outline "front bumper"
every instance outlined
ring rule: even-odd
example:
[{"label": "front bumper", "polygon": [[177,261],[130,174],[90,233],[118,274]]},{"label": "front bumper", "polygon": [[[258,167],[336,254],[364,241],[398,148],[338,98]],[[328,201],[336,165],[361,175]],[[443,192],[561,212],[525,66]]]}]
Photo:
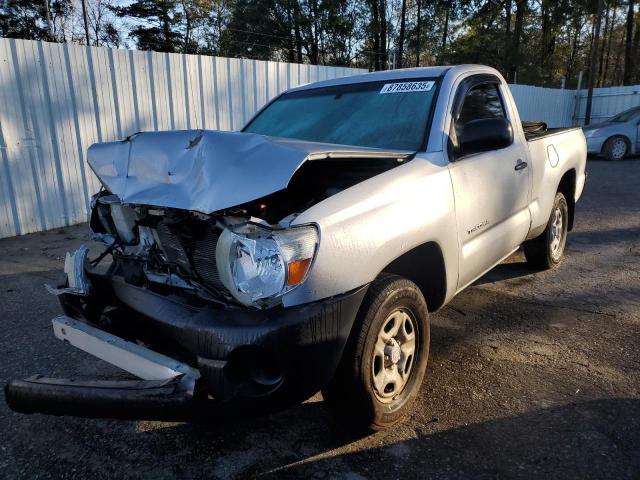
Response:
[{"label": "front bumper", "polygon": [[154,330],[163,339],[176,343],[193,357],[194,366],[200,371],[202,378],[199,385],[215,398],[221,400],[264,396],[283,391],[295,396],[294,390],[300,391],[298,397],[311,394],[329,381],[340,359],[360,304],[366,292],[366,286],[337,297],[296,307],[259,310],[244,308],[225,308],[209,304],[202,308],[194,308],[177,299],[160,295],[147,289],[133,286],[115,277],[111,283],[115,302],[130,311],[128,319],[143,331]]},{"label": "front bumper", "polygon": [[[10,382],[6,389],[7,401],[12,409],[26,413],[36,412],[97,417],[185,419],[185,412],[204,411],[203,405],[215,402],[216,409],[269,411],[304,399],[328,383],[338,365],[367,287],[363,287],[343,295],[301,306],[266,310],[219,306],[212,304],[196,306],[175,295],[157,293],[125,282],[121,277],[89,272],[93,292],[87,297],[62,292],[59,297],[68,320],[90,329],[98,340],[89,348],[79,347],[148,381],[167,381],[171,387],[145,384],[124,388],[119,384],[85,388],[82,384],[41,378]],[[104,352],[119,342],[151,352],[152,362],[170,371],[156,376],[145,376],[148,368],[139,369],[139,359],[127,359],[116,351],[105,356]],[[75,344],[60,332],[59,325],[56,336]],[[140,347],[133,342],[143,343],[150,348]],[[151,408],[155,401],[160,407]],[[96,315],[96,311],[109,313]]]}]

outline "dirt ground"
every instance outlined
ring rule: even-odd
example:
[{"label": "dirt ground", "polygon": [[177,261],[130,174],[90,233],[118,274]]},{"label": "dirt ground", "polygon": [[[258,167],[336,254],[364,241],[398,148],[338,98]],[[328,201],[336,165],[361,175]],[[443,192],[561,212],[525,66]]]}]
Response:
[{"label": "dirt ground", "polygon": [[[528,269],[520,252],[493,270],[432,317],[432,352],[426,378],[412,416],[394,429],[360,438],[350,437],[332,422],[319,395],[296,408],[269,417],[205,426],[175,423],[92,420],[15,414],[0,402],[0,478],[241,478],[261,476],[276,478],[531,478],[640,478],[640,161],[613,162],[590,161],[588,186],[577,209],[576,228],[569,236],[566,261],[555,271],[537,272]],[[86,225],[0,241],[0,370],[3,381],[36,373],[67,377],[111,374],[115,369],[53,338],[50,319],[60,312],[55,298],[44,290],[43,283],[57,283],[64,253],[89,238]]]}]

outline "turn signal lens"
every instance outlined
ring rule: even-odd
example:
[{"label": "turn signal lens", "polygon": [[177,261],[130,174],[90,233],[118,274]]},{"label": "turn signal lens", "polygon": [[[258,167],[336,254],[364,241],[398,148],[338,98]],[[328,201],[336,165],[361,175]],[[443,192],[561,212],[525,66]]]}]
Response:
[{"label": "turn signal lens", "polygon": [[299,260],[288,263],[288,272],[287,285],[291,286],[299,284],[304,278],[311,262],[310,258],[302,260]]}]

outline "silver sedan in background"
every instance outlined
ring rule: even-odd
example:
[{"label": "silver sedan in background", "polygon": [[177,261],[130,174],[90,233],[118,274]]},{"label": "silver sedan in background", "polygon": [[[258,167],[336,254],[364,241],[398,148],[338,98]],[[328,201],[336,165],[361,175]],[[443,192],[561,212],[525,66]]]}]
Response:
[{"label": "silver sedan in background", "polygon": [[590,125],[583,128],[584,134],[587,141],[588,153],[601,155],[610,160],[621,160],[626,156],[640,153],[640,106],[622,112],[601,123]]}]

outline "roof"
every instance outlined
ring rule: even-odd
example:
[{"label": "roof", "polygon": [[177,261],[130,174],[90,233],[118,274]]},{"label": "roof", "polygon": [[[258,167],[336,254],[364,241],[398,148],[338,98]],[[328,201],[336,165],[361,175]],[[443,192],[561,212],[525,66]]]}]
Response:
[{"label": "roof", "polygon": [[453,70],[460,71],[472,68],[476,68],[480,67],[486,69],[490,67],[476,65],[460,65],[456,66],[441,66],[423,67],[380,71],[350,76],[341,77],[333,79],[310,83],[292,88],[288,91],[297,91],[317,88],[322,87],[379,81],[394,80],[407,80],[421,78],[434,78],[442,76],[449,71]]}]

